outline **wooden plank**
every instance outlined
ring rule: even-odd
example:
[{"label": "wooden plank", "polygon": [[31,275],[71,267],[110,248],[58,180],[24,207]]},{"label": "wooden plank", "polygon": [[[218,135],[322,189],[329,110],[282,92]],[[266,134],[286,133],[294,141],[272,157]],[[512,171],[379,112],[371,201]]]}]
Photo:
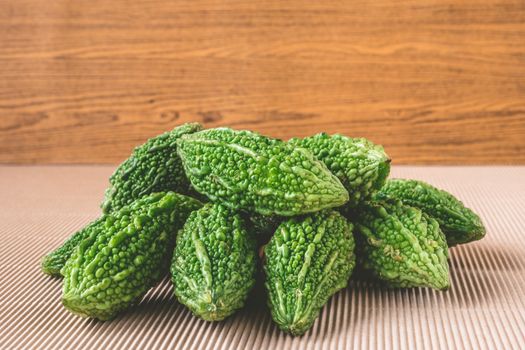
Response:
[{"label": "wooden plank", "polygon": [[210,127],[221,125],[252,129],[277,137],[303,136],[323,131],[366,137],[384,145],[396,164],[525,164],[525,4],[522,0],[402,1],[202,1],[58,1],[19,0],[0,3],[0,163],[116,163],[127,157],[135,144],[183,122],[197,120]]}]

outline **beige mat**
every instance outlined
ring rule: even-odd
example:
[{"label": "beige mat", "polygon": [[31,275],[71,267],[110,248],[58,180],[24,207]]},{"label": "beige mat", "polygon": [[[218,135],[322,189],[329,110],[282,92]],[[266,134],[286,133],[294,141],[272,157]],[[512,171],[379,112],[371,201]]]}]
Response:
[{"label": "beige mat", "polygon": [[61,283],[40,273],[38,264],[41,256],[60,244],[62,240],[98,215],[98,206],[112,167],[0,167],[0,348],[71,349],[151,349],[155,348],[184,349],[340,349],[350,348],[379,349],[463,348],[516,349],[525,347],[525,167],[397,167],[393,169],[393,176],[420,178],[449,190],[480,213],[488,229],[487,237],[483,241],[451,249],[451,265],[452,287],[448,292],[436,292],[428,289],[386,290],[367,283],[352,281],[347,289],[337,294],[325,308],[312,330],[302,337],[296,338],[285,335],[272,324],[263,299],[252,300],[247,308],[222,323],[207,323],[194,317],[174,300],[170,283],[166,280],[146,296],[141,304],[113,321],[104,323],[79,318],[68,313],[60,304]]}]

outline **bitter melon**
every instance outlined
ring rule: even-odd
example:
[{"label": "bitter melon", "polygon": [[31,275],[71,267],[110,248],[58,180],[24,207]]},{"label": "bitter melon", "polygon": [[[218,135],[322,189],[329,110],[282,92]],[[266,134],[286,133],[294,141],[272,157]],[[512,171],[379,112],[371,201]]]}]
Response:
[{"label": "bitter melon", "polygon": [[445,237],[436,221],[418,209],[405,205],[398,201],[365,203],[356,210],[353,217],[356,230],[357,249],[360,266],[367,270],[390,286],[395,287],[430,287],[441,290],[449,288],[448,257],[448,250]]},{"label": "bitter melon", "polygon": [[331,135],[324,133],[320,133],[313,136],[304,138],[294,138],[288,141],[290,144],[308,149],[320,160],[324,163],[333,174],[337,176],[349,193],[349,201],[347,205],[350,207],[354,207],[363,201],[370,198],[376,191],[382,187],[390,171],[390,159],[384,150],[382,146],[373,144],[372,142],[364,138],[351,138],[339,134]]},{"label": "bitter melon", "polygon": [[147,194],[164,191],[171,191],[189,195],[191,190],[180,160],[176,152],[176,140],[183,135],[195,132],[203,129],[199,123],[187,123],[175,128],[171,131],[150,139],[145,143],[135,148],[131,156],[121,164],[118,167],[110,178],[110,186],[105,192],[105,198],[101,206],[104,213],[108,213],[116,210]]},{"label": "bitter melon", "polygon": [[207,204],[201,209],[192,213],[177,237],[177,242],[171,266],[172,277],[175,287],[175,294],[180,302],[185,305],[196,315],[208,321],[222,320],[243,306],[251,289],[255,283],[256,263],[256,250],[253,235],[246,230],[242,217],[228,208],[219,204]]},{"label": "bitter melon", "polygon": [[89,237],[95,227],[105,220],[105,216],[102,217],[94,221],[75,233],[70,237],[58,248],[44,256],[41,262],[41,270],[46,274],[56,277],[62,277],[60,272],[74,250],[81,241]]},{"label": "bitter melon", "polygon": [[236,131],[226,128],[206,130],[182,136],[177,142],[179,154],[182,160],[186,173],[195,189],[209,197],[212,201],[219,202],[233,209],[242,209],[266,215],[276,214],[286,216],[290,216],[318,211],[322,209],[343,205],[348,199],[348,193],[337,178],[326,167],[323,163],[316,159],[310,151],[300,147],[295,147],[280,140],[272,139],[250,131]]},{"label": "bitter melon", "polygon": [[306,332],[313,324],[323,306],[333,294],[346,286],[355,264],[354,249],[355,245],[352,233],[352,225],[336,211],[329,210],[302,217],[291,218],[280,225],[268,244],[264,248],[264,268],[266,276],[265,284],[268,294],[268,303],[273,319],[281,329],[295,335],[300,335]]},{"label": "bitter melon", "polygon": [[64,280],[62,301],[65,307],[75,314],[105,320],[115,317],[118,313],[136,302],[158,281],[169,265],[169,254],[173,249],[176,233],[192,211],[201,207],[201,203],[192,198],[171,192],[148,195],[110,214],[89,228],[90,235],[78,244],[62,270]]},{"label": "bitter melon", "polygon": [[474,241],[483,238],[486,232],[485,228],[479,216],[470,209],[465,207],[463,203],[451,194],[443,190],[436,188],[425,182],[416,180],[392,179],[387,181],[385,185],[377,195],[377,199],[388,198],[400,200],[408,205],[419,208],[424,212],[438,221],[440,227],[446,236],[449,247]]}]

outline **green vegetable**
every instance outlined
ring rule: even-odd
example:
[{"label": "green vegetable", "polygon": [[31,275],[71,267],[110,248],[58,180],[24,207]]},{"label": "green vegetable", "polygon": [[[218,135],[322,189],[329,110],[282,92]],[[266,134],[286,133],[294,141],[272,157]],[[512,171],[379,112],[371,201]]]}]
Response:
[{"label": "green vegetable", "polygon": [[265,284],[268,294],[268,303],[274,320],[281,329],[294,335],[300,335],[306,332],[313,324],[323,306],[334,293],[346,286],[355,264],[354,241],[352,234],[352,225],[336,211],[329,210],[304,217],[298,217],[287,220],[280,225],[271,240],[264,248],[265,260],[264,268],[266,276]]},{"label": "green vegetable", "polygon": [[187,123],[156,137],[135,148],[131,156],[115,170],[101,206],[104,214],[67,239],[62,245],[42,258],[41,269],[46,274],[64,277],[62,301],[67,310],[80,316],[108,320],[139,301],[164,275],[170,271],[176,298],[196,316],[208,321],[223,320],[244,306],[250,298],[255,304],[266,297],[273,320],[284,331],[294,335],[302,335],[312,327],[323,307],[335,293],[346,286],[352,273],[362,279],[380,281],[388,287],[429,287],[441,290],[449,288],[448,246],[479,240],[486,234],[480,217],[450,194],[417,180],[388,179],[391,160],[382,147],[366,139],[321,133],[305,138],[293,138],[286,142],[249,131],[220,128],[204,130],[199,123]]},{"label": "green vegetable", "polygon": [[208,196],[212,201],[219,202],[233,209],[242,209],[266,215],[274,214],[288,216],[318,211],[325,208],[340,206],[348,200],[348,193],[336,177],[306,149],[292,146],[282,141],[265,137],[259,134],[248,131],[236,131],[226,128],[206,130],[183,136],[177,141],[178,151],[189,179],[196,190]]},{"label": "green vegetable", "polygon": [[105,320],[111,319],[119,312],[139,300],[165,273],[169,264],[169,254],[173,249],[176,233],[192,211],[201,207],[201,203],[192,198],[171,192],[148,195],[109,215],[89,227],[89,237],[81,241],[75,249],[62,270],[64,276],[63,295],[62,300],[65,307],[75,314]]},{"label": "green vegetable", "polygon": [[388,286],[397,287],[431,287],[437,289],[447,289],[449,285],[448,264],[447,265],[448,250],[444,235],[441,231],[437,222],[416,208],[405,205],[398,201],[389,203],[368,203],[361,206],[354,215],[356,232],[358,259],[363,268],[370,271],[378,278],[385,281]]},{"label": "green vegetable", "polygon": [[[189,182],[184,173],[181,162],[176,153],[176,139],[184,134],[195,132],[202,129],[201,125],[197,123],[186,123],[172,130],[149,140],[143,145],[136,147],[131,157],[122,163],[110,178],[111,187],[106,190],[106,197],[102,206],[105,213],[116,210],[149,193],[164,191],[172,189],[196,197],[203,197],[191,189]],[[60,247],[43,257],[41,263],[41,270],[46,274],[57,277],[61,277],[60,271],[78,243],[90,235],[90,227],[97,224],[94,222],[70,236]],[[105,220],[104,216],[97,220]]]},{"label": "green vegetable", "polygon": [[375,191],[379,190],[384,183],[390,171],[390,159],[384,150],[382,146],[373,144],[371,141],[363,138],[352,138],[337,134],[331,136],[325,133],[321,133],[304,139],[294,138],[288,141],[290,144],[308,149],[320,160],[324,163],[333,174],[337,176],[349,193],[349,199],[348,206],[354,207],[364,200],[370,198]]},{"label": "green vegetable", "polygon": [[110,178],[110,186],[105,193],[105,198],[101,206],[104,213],[115,211],[137,199],[150,193],[166,191],[174,191],[179,193],[190,194],[189,182],[185,175],[181,162],[176,152],[176,140],[185,134],[193,133],[202,129],[201,125],[197,123],[186,123],[170,131],[150,139],[142,145],[135,148],[131,156],[120,165]]},{"label": "green vegetable", "polygon": [[484,237],[486,232],[485,228],[479,216],[448,192],[438,189],[425,182],[414,180],[397,179],[387,180],[385,185],[378,194],[377,199],[390,198],[400,200],[408,205],[416,207],[420,209],[427,214],[436,219],[445,235],[449,246],[466,243],[478,240]]},{"label": "green vegetable", "polygon": [[44,256],[41,262],[41,270],[46,274],[56,277],[62,277],[60,272],[76,247],[82,240],[88,238],[94,228],[95,227],[105,220],[105,216],[102,217],[94,221],[85,227],[75,233],[66,240],[60,247]]},{"label": "green vegetable", "polygon": [[245,228],[241,216],[225,206],[217,204],[207,204],[201,209],[192,213],[177,237],[177,244],[175,249],[171,267],[172,279],[175,285],[175,294],[180,302],[185,305],[196,315],[208,321],[222,320],[243,306],[251,289],[255,283],[256,263],[257,265],[255,242],[252,236]]}]

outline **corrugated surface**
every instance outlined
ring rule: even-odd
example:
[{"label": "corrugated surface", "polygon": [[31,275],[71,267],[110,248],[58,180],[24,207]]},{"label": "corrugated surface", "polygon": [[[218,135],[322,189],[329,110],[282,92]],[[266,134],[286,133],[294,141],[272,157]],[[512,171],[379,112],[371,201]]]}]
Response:
[{"label": "corrugated surface", "polygon": [[0,349],[32,348],[57,349],[66,347],[73,349],[151,349],[155,348],[182,349],[337,349],[352,348],[377,349],[456,348],[517,349],[525,345],[525,167],[396,167],[392,175],[423,179],[451,191],[480,213],[488,229],[488,235],[483,241],[451,249],[452,288],[447,292],[436,292],[428,289],[386,290],[363,282],[353,281],[347,289],[337,294],[325,308],[313,329],[301,338],[293,338],[282,333],[272,324],[263,297],[254,297],[248,307],[224,322],[211,324],[197,319],[174,301],[170,284],[167,279],[145,297],[141,304],[113,321],[105,323],[78,318],[65,311],[60,302],[61,283],[40,273],[38,264],[41,256],[58,245],[70,234],[97,216],[100,199],[112,167],[0,167]]}]

